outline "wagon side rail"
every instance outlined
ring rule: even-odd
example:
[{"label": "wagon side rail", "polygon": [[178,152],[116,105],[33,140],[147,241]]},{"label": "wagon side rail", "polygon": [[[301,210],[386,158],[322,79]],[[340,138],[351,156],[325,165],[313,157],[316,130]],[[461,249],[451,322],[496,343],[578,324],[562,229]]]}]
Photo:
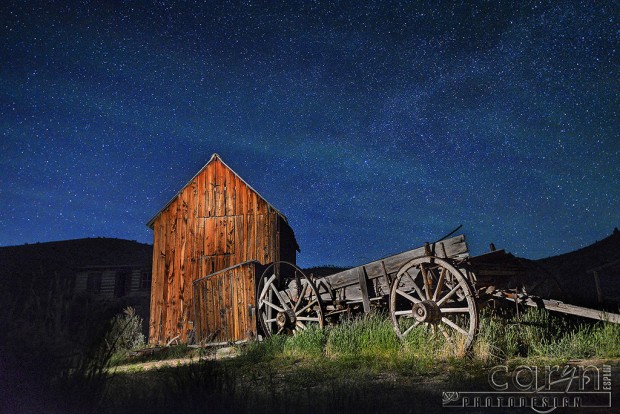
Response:
[{"label": "wagon side rail", "polygon": [[[463,234],[390,256],[356,267],[330,275],[319,278],[320,282],[328,285],[336,300],[349,304],[362,303],[364,312],[369,312],[371,308],[371,302],[379,300],[389,295],[392,281],[402,266],[415,258],[423,256],[433,256],[455,260],[463,259],[469,257],[469,251]],[[321,299],[329,299],[327,295]]]}]

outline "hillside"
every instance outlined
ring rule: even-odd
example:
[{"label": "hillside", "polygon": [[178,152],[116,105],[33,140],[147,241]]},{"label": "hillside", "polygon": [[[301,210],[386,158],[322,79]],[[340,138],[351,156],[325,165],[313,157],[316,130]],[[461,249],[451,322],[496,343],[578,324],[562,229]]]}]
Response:
[{"label": "hillside", "polygon": [[322,277],[330,275],[349,269],[349,268],[345,267],[341,267],[329,265],[324,266],[318,266],[302,269],[306,275],[311,275],[311,274],[315,277]]},{"label": "hillside", "polygon": [[553,274],[560,283],[566,295],[566,301],[575,304],[596,306],[596,291],[593,274],[588,270],[611,264],[598,274],[605,297],[612,298],[620,298],[620,265],[616,262],[620,261],[620,231],[616,228],[611,235],[586,247],[564,254],[535,261],[540,265]]},{"label": "hillside", "polygon": [[152,246],[132,241],[113,238],[87,238],[80,239],[30,244],[16,246],[0,247],[0,289],[14,293],[3,300],[16,300],[17,296],[27,298],[31,292],[41,296],[50,288],[52,283],[57,283],[61,281],[64,286],[71,286],[77,269],[87,266],[104,266],[137,265],[149,267],[152,260]]},{"label": "hillside", "polygon": [[0,274],[14,273],[27,274],[38,271],[42,268],[46,270],[73,268],[73,269],[86,266],[111,266],[148,263],[152,260],[152,246],[128,240],[113,238],[86,238],[80,239],[31,244],[16,246],[0,247]]}]

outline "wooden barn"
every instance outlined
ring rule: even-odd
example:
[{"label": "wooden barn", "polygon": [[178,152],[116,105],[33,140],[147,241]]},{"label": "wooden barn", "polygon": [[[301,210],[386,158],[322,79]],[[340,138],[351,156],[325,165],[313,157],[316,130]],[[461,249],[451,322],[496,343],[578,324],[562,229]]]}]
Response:
[{"label": "wooden barn", "polygon": [[255,282],[263,265],[280,260],[295,263],[298,247],[294,234],[285,217],[220,159],[215,153],[207,163],[147,224],[154,232],[154,239],[149,337],[150,344],[164,344],[176,339],[181,342],[197,340],[204,342],[223,342],[244,340],[255,336],[257,328],[255,310]]}]

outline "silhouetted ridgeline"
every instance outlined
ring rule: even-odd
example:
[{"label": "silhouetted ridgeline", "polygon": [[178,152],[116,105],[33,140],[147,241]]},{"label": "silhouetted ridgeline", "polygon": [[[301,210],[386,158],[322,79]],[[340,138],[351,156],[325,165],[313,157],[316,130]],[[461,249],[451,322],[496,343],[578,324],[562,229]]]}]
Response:
[{"label": "silhouetted ridgeline", "polygon": [[349,269],[349,267],[341,267],[328,265],[326,266],[317,266],[303,269],[304,273],[308,276],[312,274],[315,277],[322,277],[330,275]]},{"label": "silhouetted ridgeline", "polygon": [[[76,275],[80,272],[112,272],[119,273],[123,268],[150,269],[152,258],[152,245],[114,238],[88,238],[74,240],[29,244],[17,246],[0,247],[0,288],[5,292],[11,292],[12,297],[18,296],[31,289],[44,292],[55,277],[65,280],[69,289],[75,289]],[[566,294],[566,301],[577,304],[596,305],[598,300],[593,271],[597,270],[600,287],[606,302],[618,303],[620,296],[620,232],[616,230],[611,235],[591,245],[569,253],[538,260],[535,262],[554,275]],[[304,269],[305,273],[320,277],[339,272],[346,268],[331,266],[318,266]],[[141,284],[143,295],[147,284],[145,280],[139,280],[144,276],[134,270],[133,281],[134,287]],[[114,288],[118,294],[120,287],[110,286],[112,297]],[[131,283],[127,284],[127,292],[131,291]],[[91,282],[90,290],[94,290]]]},{"label": "silhouetted ridgeline", "polygon": [[86,238],[81,239],[29,244],[16,246],[0,247],[0,275],[13,274],[28,275],[40,271],[41,266],[48,271],[68,271],[87,266],[114,266],[138,263],[146,263],[150,265],[152,258],[152,245],[144,244],[128,240],[113,238]]},{"label": "silhouetted ridgeline", "polygon": [[599,283],[599,291],[602,295],[603,302],[612,310],[618,311],[618,306],[620,302],[620,231],[616,228],[611,235],[591,245],[569,253],[538,260],[537,263],[552,273],[561,284],[566,296],[566,302],[573,304],[595,307],[599,306],[599,299],[596,288],[594,272],[598,275]]}]

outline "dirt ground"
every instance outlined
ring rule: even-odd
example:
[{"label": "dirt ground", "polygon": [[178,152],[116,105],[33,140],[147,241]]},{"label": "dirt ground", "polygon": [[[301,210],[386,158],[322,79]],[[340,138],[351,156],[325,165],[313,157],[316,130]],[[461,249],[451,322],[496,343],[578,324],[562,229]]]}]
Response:
[{"label": "dirt ground", "polygon": [[[513,379],[518,376],[521,384],[531,389],[533,368],[524,364],[520,368],[519,361],[512,361],[495,377],[500,385],[507,383],[510,395],[498,393],[489,383],[493,367],[487,367],[478,372],[468,372],[466,365],[462,372],[450,372],[450,367],[435,366],[430,374],[405,372],[401,371],[370,372],[361,367],[345,368],[339,373],[319,369],[315,370],[304,361],[293,361],[288,365],[276,367],[247,367],[235,365],[234,371],[251,373],[237,376],[237,380],[255,391],[266,395],[278,390],[266,405],[270,406],[280,399],[280,395],[294,395],[303,399],[301,412],[437,412],[457,412],[478,413],[515,412],[615,413],[620,412],[620,359],[608,360],[591,359],[569,361],[566,369],[563,363],[547,376],[544,363],[538,364],[537,385],[542,393],[537,395],[520,393]],[[176,367],[181,370],[200,366],[199,359],[182,358],[173,360],[148,362],[118,367],[117,372],[142,378],[175,375]],[[600,371],[600,385],[591,382],[580,389],[579,384],[583,377],[579,367],[597,367]],[[221,360],[222,366],[231,366],[236,364],[228,353],[208,355],[204,360]],[[527,406],[519,408],[500,407],[496,405],[508,404],[509,397],[525,396]],[[255,412],[256,406],[239,405],[234,409],[240,412]],[[286,407],[277,407],[276,412],[289,412]],[[535,410],[531,406],[533,397],[538,405]],[[550,377],[554,383],[545,388]],[[594,403],[598,408],[582,406]],[[554,404],[565,407],[552,409]],[[569,393],[565,395],[566,388],[570,388]],[[505,397],[501,401],[494,397]]]}]

